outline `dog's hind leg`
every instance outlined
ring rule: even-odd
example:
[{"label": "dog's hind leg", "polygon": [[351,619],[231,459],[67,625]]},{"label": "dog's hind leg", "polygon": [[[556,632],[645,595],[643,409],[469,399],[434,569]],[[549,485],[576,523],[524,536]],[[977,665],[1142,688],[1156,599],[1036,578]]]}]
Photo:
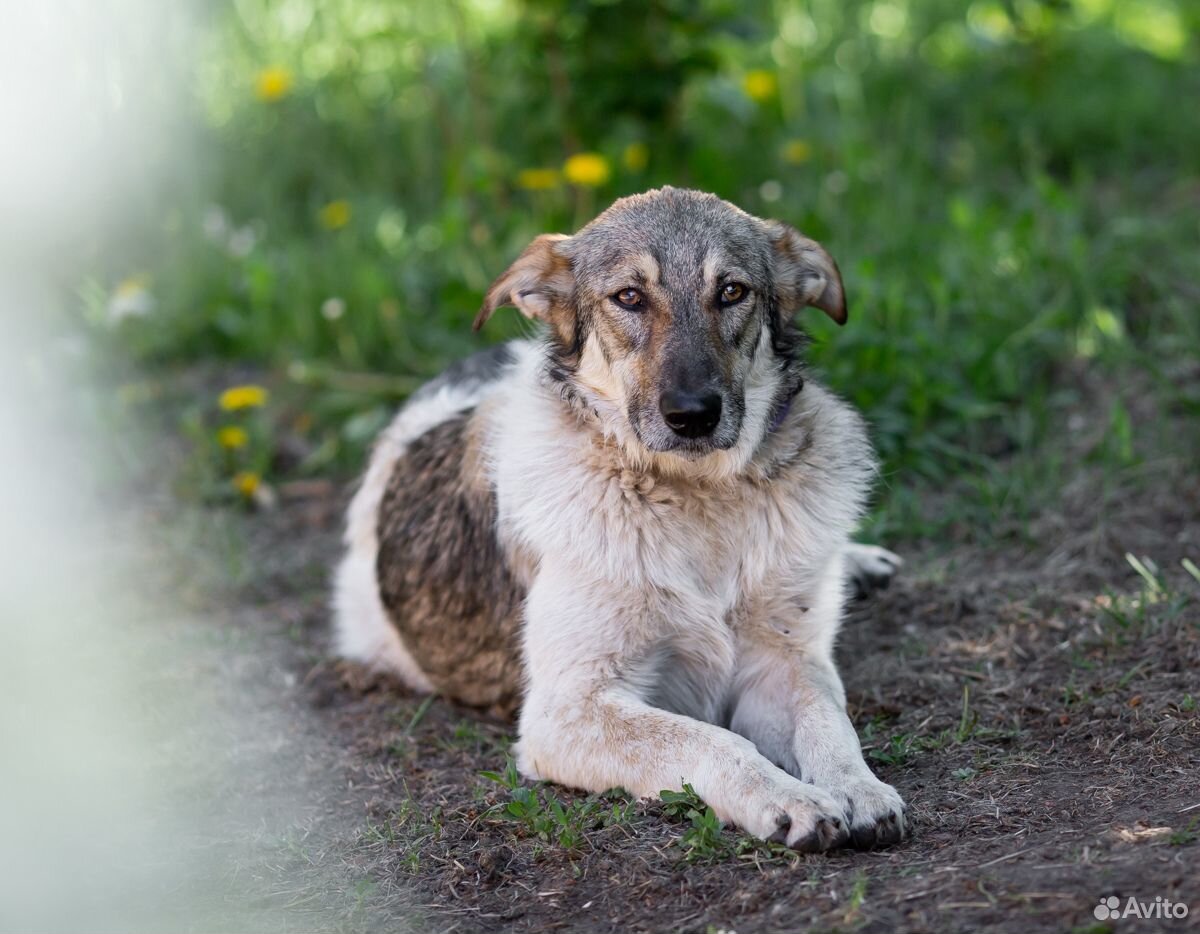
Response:
[{"label": "dog's hind leg", "polygon": [[876,590],[887,588],[903,563],[902,559],[896,554],[879,546],[850,543],[844,547],[843,554],[846,580],[849,584],[856,599],[864,599]]}]

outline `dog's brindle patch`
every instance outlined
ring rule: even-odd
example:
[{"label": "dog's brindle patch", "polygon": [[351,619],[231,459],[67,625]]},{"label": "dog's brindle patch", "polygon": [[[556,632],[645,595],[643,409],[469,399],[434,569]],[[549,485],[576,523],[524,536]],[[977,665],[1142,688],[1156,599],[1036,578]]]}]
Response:
[{"label": "dog's brindle patch", "polygon": [[378,531],[379,547],[376,568],[382,602],[418,665],[439,692],[472,706],[489,708],[499,716],[511,716],[519,704],[521,676],[518,628],[525,590],[511,573],[496,536],[496,497],[487,480],[479,439],[471,429],[473,410],[469,410],[432,428],[412,442],[396,464],[381,505]]}]

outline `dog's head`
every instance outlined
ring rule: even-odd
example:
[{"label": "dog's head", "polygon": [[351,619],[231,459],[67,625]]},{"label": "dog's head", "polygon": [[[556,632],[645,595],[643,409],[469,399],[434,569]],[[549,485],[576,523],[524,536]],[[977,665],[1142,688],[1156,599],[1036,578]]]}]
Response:
[{"label": "dog's head", "polygon": [[509,304],[550,325],[552,375],[597,410],[626,423],[638,443],[650,452],[668,452],[692,459],[732,448],[753,432],[755,445],[800,384],[793,315],[802,305],[821,308],[840,324],[847,318],[842,284],[836,264],[821,246],[783,223],[761,220],[712,195],[667,187],[622,199],[573,236],[540,235],[490,289],[474,325],[479,328],[498,307]]}]

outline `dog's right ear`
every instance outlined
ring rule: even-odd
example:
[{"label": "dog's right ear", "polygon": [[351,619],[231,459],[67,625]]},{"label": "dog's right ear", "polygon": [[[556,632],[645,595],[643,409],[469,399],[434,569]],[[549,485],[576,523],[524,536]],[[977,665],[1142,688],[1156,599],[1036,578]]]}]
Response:
[{"label": "dog's right ear", "polygon": [[536,237],[514,263],[492,284],[472,326],[478,331],[497,309],[506,305],[514,305],[527,317],[549,322],[553,308],[569,302],[573,286],[573,275],[570,261],[557,250],[558,245],[570,238],[561,234],[546,234]]}]

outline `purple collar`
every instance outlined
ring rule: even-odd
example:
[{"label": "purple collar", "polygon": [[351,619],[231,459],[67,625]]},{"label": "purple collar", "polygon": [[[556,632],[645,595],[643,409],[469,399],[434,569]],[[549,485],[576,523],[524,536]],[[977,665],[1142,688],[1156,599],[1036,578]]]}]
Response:
[{"label": "purple collar", "polygon": [[802,388],[802,383],[796,390],[789,395],[778,408],[768,429],[767,434],[772,434],[780,428],[790,412],[794,400]]}]

